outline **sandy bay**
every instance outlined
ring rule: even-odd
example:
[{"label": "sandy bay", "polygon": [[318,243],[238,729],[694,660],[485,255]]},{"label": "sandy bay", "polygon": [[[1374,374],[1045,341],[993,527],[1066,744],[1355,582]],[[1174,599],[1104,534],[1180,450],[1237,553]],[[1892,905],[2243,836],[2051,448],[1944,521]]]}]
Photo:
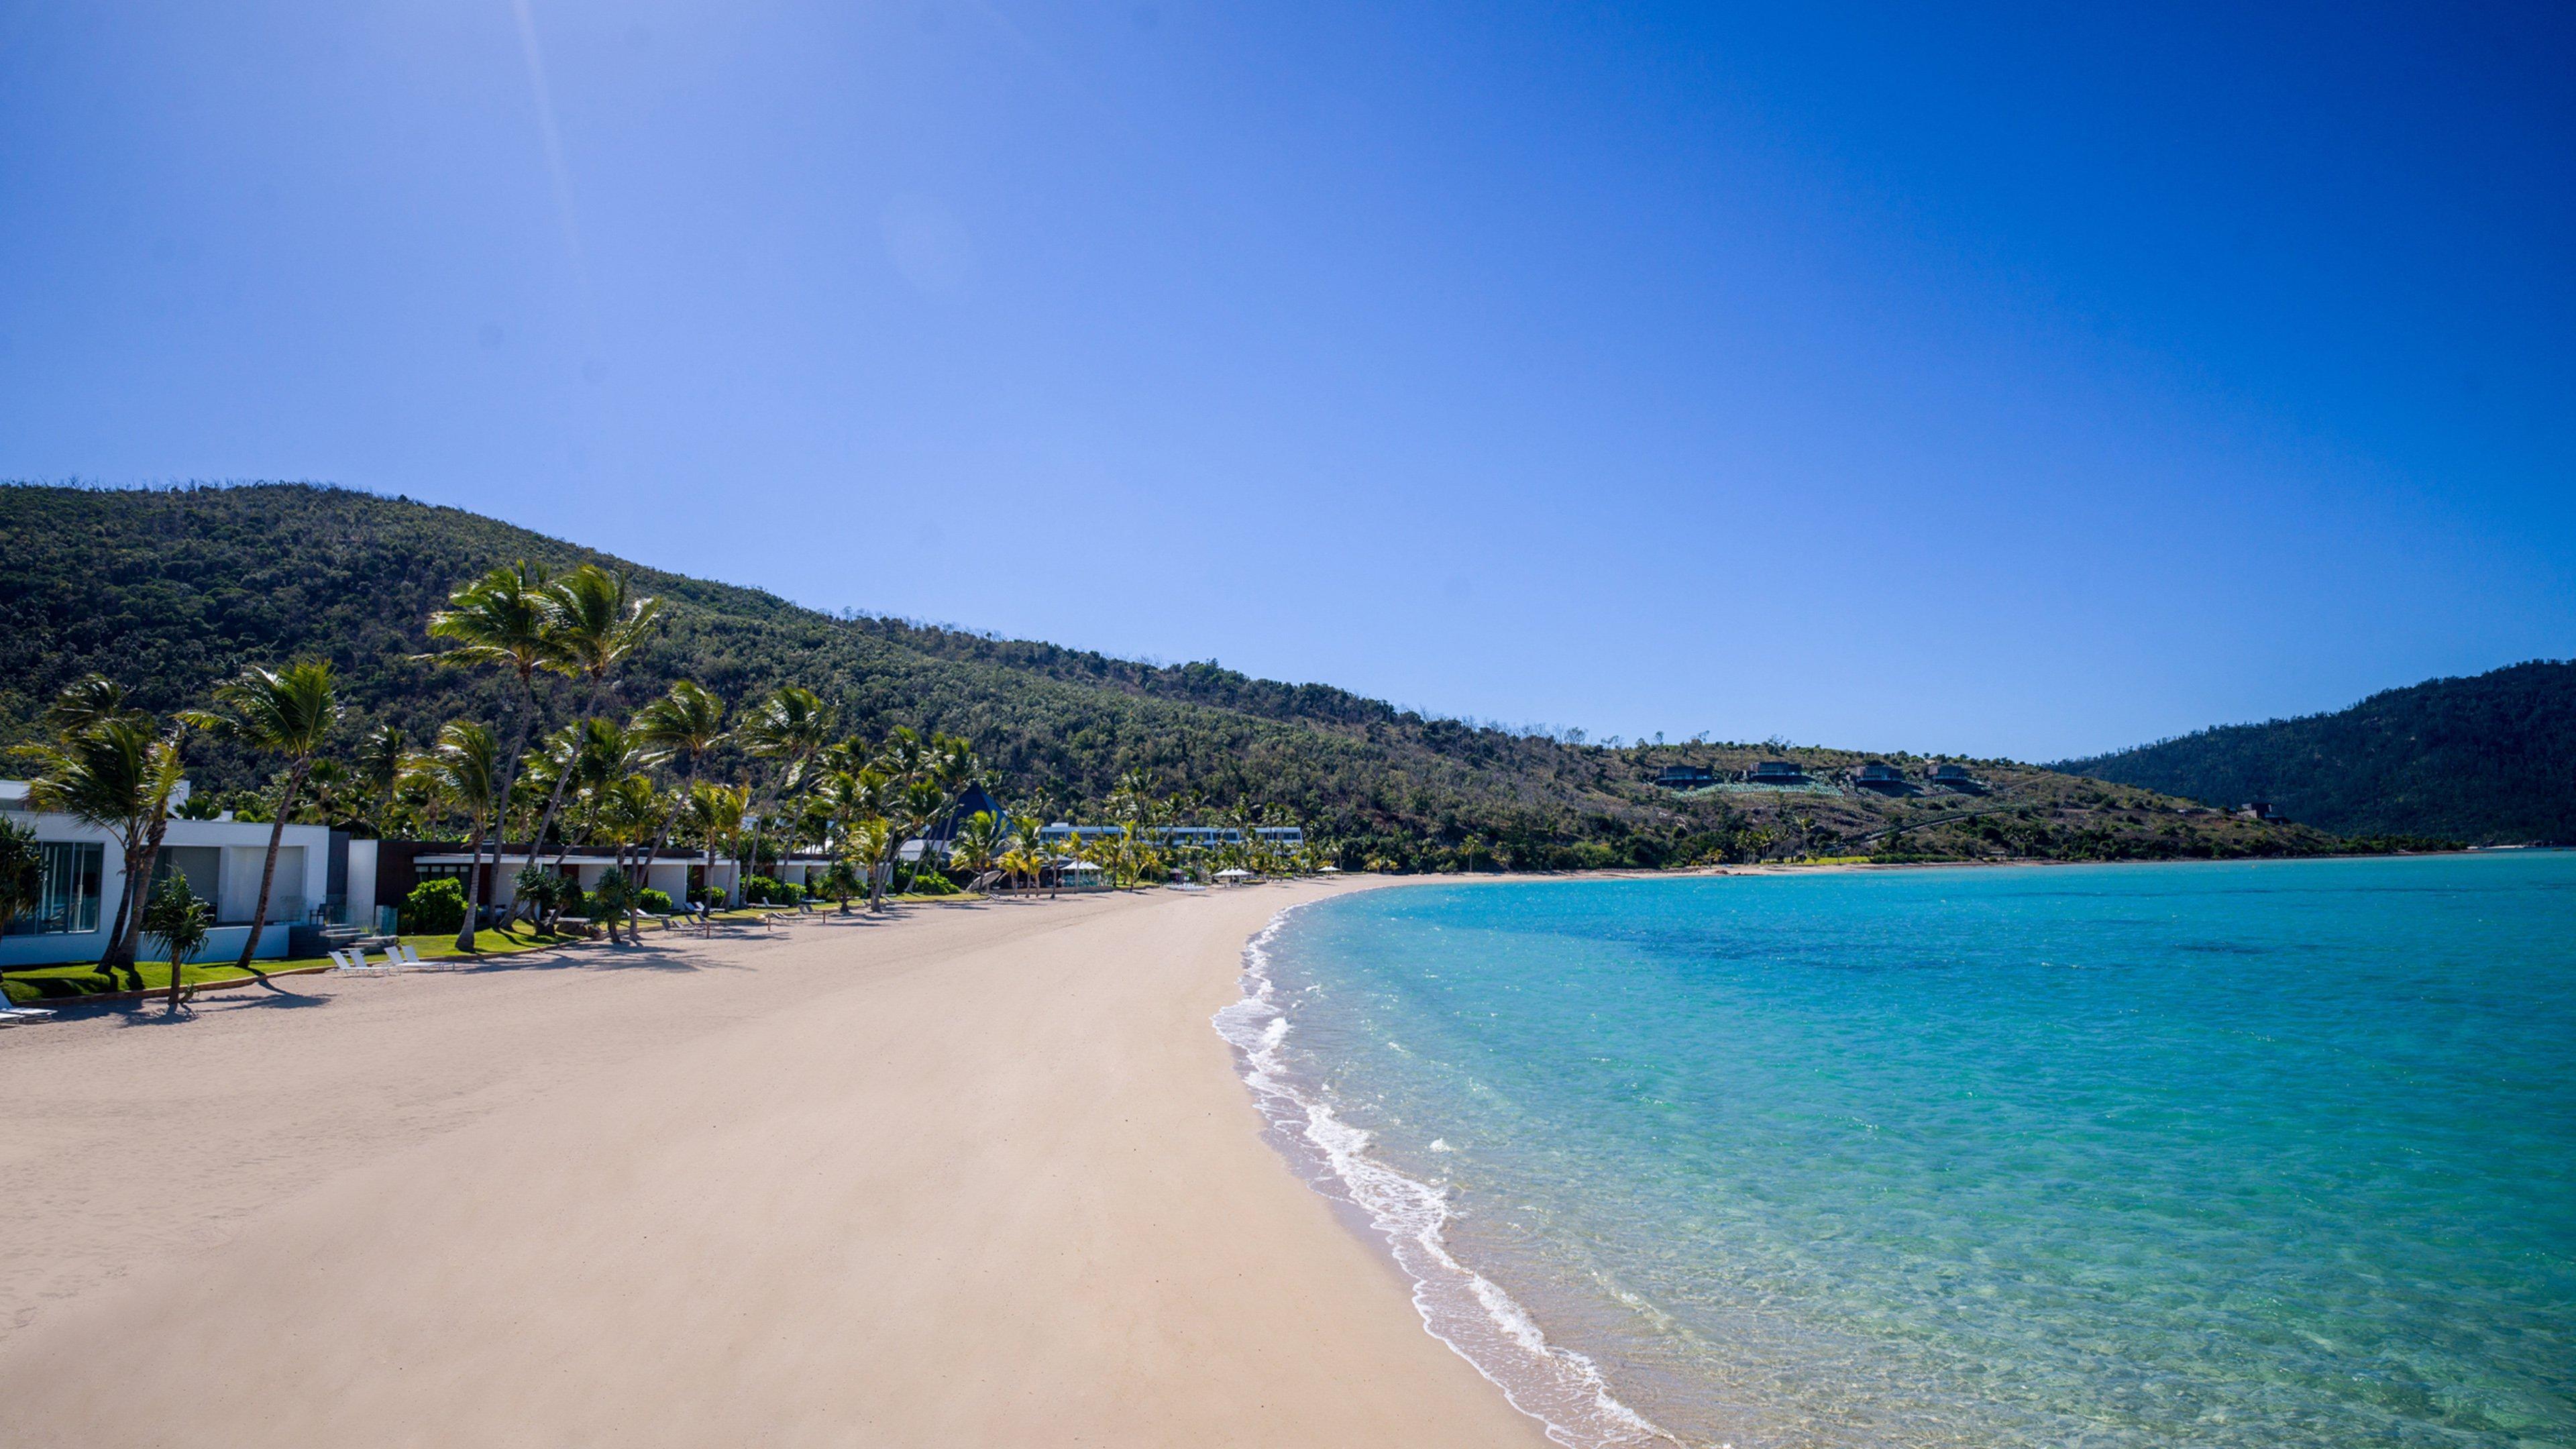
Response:
[{"label": "sandy bay", "polygon": [[1401,1277],[1274,1153],[1209,1016],[1235,995],[1241,945],[1278,908],[1343,886],[1308,884],[918,908],[890,923],[810,919],[746,940],[655,939],[644,948],[378,981],[305,978],[204,1000],[192,1022],[161,1024],[152,1009],[12,1032],[0,1045],[0,1085],[14,1121],[0,1161],[11,1231],[0,1240],[0,1442],[12,1444],[1541,1444],[1538,1428],[1420,1325]]}]

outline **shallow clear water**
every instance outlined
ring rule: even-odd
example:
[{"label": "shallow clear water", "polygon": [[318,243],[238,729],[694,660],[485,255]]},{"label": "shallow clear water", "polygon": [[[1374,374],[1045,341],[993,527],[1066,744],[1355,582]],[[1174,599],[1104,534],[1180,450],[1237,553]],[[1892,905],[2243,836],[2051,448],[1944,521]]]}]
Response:
[{"label": "shallow clear water", "polygon": [[1252,957],[1257,998],[1223,1018],[1281,1130],[1328,1189],[1359,1201],[1397,1245],[1432,1324],[1574,1443],[1696,1441],[1738,1445],[2576,1445],[2576,853],[2383,860],[1956,870],[1649,881],[1489,883],[1369,891],[1294,911]]}]

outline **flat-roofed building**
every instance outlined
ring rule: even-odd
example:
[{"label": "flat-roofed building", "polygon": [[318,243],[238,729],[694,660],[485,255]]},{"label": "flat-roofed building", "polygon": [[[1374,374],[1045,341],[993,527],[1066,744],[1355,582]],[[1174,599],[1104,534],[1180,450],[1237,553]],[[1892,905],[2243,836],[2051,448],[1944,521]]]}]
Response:
[{"label": "flat-roofed building", "polygon": [[[33,809],[27,781],[0,781],[0,819],[34,833],[42,870],[37,901],[0,931],[0,967],[22,967],[98,960],[106,953],[126,886],[124,857],[112,832],[72,816]],[[229,960],[239,955],[250,928],[272,831],[270,823],[233,820],[227,816],[211,820],[169,819],[147,888],[175,874],[213,908],[213,929],[197,954],[200,961]],[[284,959],[295,928],[348,920],[347,883],[353,854],[363,857],[371,877],[373,841],[357,842],[324,826],[289,824],[280,832],[278,857],[255,958]],[[186,803],[186,781],[172,803]],[[147,958],[156,946],[147,938],[141,947]]]}]

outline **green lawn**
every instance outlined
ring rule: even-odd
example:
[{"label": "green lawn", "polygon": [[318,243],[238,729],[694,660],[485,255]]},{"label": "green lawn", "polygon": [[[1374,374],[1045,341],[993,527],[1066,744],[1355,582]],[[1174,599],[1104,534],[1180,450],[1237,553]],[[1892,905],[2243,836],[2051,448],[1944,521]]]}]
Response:
[{"label": "green lawn", "polygon": [[[132,972],[118,972],[112,977],[93,962],[9,969],[5,979],[6,994],[11,1003],[26,1004],[45,1000],[142,990],[166,990],[170,981],[168,962],[141,961]],[[487,929],[476,935],[477,957],[507,956],[558,944],[567,939],[525,929],[514,932]],[[182,986],[244,980],[257,973],[240,970],[228,961],[191,963],[182,974]],[[453,933],[408,935],[398,938],[428,960],[460,956]],[[330,967],[329,957],[257,962],[259,973]]]}]

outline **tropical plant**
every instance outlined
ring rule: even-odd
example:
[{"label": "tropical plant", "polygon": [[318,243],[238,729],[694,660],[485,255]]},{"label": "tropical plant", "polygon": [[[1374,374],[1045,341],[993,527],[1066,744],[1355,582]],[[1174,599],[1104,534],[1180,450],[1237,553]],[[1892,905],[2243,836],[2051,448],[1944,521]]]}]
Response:
[{"label": "tropical plant", "polygon": [[836,712],[813,691],[796,685],[783,685],[752,707],[734,733],[748,754],[772,764],[759,806],[750,816],[753,831],[749,869],[757,865],[761,833],[780,803],[795,793],[803,782],[807,766],[830,745]]},{"label": "tropical plant", "polygon": [[644,705],[631,724],[628,732],[641,745],[647,765],[663,765],[676,756],[684,765],[678,800],[665,813],[662,831],[645,849],[645,869],[648,876],[652,862],[667,845],[684,812],[681,806],[696,784],[705,755],[727,739],[724,726],[725,706],[722,699],[693,680],[677,680],[666,694]]},{"label": "tropical plant", "polygon": [[860,877],[847,858],[835,858],[820,881],[820,891],[837,899],[839,913],[847,915],[850,897],[863,889]]},{"label": "tropical plant", "polygon": [[156,734],[149,717],[131,710],[94,710],[96,681],[84,680],[65,693],[80,707],[58,714],[68,728],[54,740],[23,747],[17,752],[34,766],[28,798],[36,809],[67,814],[109,832],[119,846],[125,880],[100,969],[132,971],[141,925],[142,890],[157,860],[169,817],[169,805],[182,780],[178,729]]},{"label": "tropical plant", "polygon": [[4,932],[12,920],[39,904],[43,885],[43,854],[32,831],[6,821],[0,821],[0,932]]},{"label": "tropical plant", "polygon": [[[557,792],[569,778],[583,811],[579,835],[583,844],[594,844],[600,837],[600,816],[613,789],[642,763],[644,753],[622,724],[604,717],[589,717],[558,731],[549,743],[547,766],[556,773]],[[574,844],[574,831],[562,830],[555,861],[559,868]]]},{"label": "tropical plant", "polygon": [[[543,594],[547,667],[590,686],[582,714],[597,715],[606,699],[612,676],[649,638],[663,608],[658,598],[632,595],[626,578],[587,563],[546,585]],[[565,778],[559,777],[532,840],[539,845],[560,808]]]},{"label": "tropical plant", "polygon": [[144,932],[163,941],[169,964],[168,1009],[174,1015],[181,1009],[183,969],[202,947],[210,931],[212,912],[208,904],[194,895],[184,876],[174,873],[167,877],[145,906],[141,917]]},{"label": "tropical plant", "polygon": [[188,797],[172,806],[170,813],[173,819],[196,821],[206,821],[218,819],[222,813],[222,804],[212,793],[192,792]]},{"label": "tropical plant", "polygon": [[654,842],[666,832],[677,811],[673,798],[664,795],[644,773],[631,773],[607,786],[593,815],[598,828],[617,848],[617,869],[627,872],[639,891],[648,880]]},{"label": "tropical plant", "polygon": [[682,804],[682,817],[691,833],[697,837],[704,851],[704,888],[712,894],[722,894],[713,882],[713,868],[720,848],[729,854],[741,836],[748,803],[748,791],[742,787],[701,780],[691,787]]},{"label": "tropical plant", "polygon": [[637,889],[623,870],[612,867],[603,871],[590,893],[597,918],[603,922],[611,943],[620,943],[620,926],[625,923],[637,904]]},{"label": "tropical plant", "polygon": [[419,882],[406,897],[399,916],[399,924],[406,933],[440,934],[456,930],[468,917],[472,904],[462,883],[453,878],[441,877]]},{"label": "tropical plant", "polygon": [[[476,721],[453,721],[442,728],[432,747],[411,757],[405,773],[435,798],[468,818],[470,839],[480,841],[501,798],[497,785],[500,766],[492,730]],[[482,906],[479,850],[470,859],[466,888],[466,911],[458,926],[457,950],[473,952]]]},{"label": "tropical plant", "polygon": [[379,723],[362,736],[356,752],[355,773],[360,786],[366,791],[368,824],[378,837],[391,836],[407,742],[403,730],[389,723]]},{"label": "tropical plant", "polygon": [[882,884],[880,874],[887,869],[885,863],[902,843],[892,824],[881,815],[870,815],[854,821],[844,832],[841,858],[874,894]]},{"label": "tropical plant", "polygon": [[1009,828],[991,811],[977,811],[963,823],[951,844],[950,863],[956,868],[978,875],[991,869],[1007,847]]},{"label": "tropical plant", "polygon": [[146,719],[142,711],[131,707],[125,687],[102,675],[89,673],[68,683],[44,711],[41,723],[57,737],[66,737],[113,719]]},{"label": "tropical plant", "polygon": [[284,826],[293,816],[297,798],[340,715],[332,666],[325,661],[301,661],[277,671],[253,665],[215,690],[217,708],[183,713],[183,721],[261,752],[283,756],[288,764],[271,810],[271,828],[248,932],[236,967],[246,970],[255,956],[267,917]]},{"label": "tropical plant", "polygon": [[[509,566],[494,568],[450,593],[448,607],[429,616],[428,635],[456,646],[430,658],[443,663],[493,666],[507,669],[518,683],[519,707],[507,750],[498,754],[496,771],[489,783],[490,801],[475,817],[492,823],[494,871],[498,869],[509,799],[526,741],[539,721],[540,709],[534,686],[535,675],[553,661],[547,571],[522,559]],[[479,878],[484,837],[479,825],[469,840],[469,877]]]}]

